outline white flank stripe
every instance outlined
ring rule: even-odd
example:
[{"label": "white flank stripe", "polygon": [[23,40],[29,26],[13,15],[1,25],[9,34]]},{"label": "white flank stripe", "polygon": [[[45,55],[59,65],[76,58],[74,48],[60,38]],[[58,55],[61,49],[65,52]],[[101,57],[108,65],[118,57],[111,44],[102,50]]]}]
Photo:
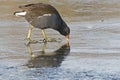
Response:
[{"label": "white flank stripe", "polygon": [[51,16],[51,14],[45,14],[42,16]]},{"label": "white flank stripe", "polygon": [[53,14],[43,14],[42,16],[38,16],[38,18],[41,18],[45,16],[48,17],[46,16],[51,16]]}]

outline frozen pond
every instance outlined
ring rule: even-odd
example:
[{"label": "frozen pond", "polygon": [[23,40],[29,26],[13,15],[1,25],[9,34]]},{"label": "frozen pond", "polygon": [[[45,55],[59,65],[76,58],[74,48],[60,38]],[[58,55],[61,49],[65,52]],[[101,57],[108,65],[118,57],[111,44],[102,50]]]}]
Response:
[{"label": "frozen pond", "polygon": [[[120,1],[118,0],[103,0],[105,1],[99,0],[60,0],[62,1],[56,0],[40,0],[36,1],[32,0],[27,1],[21,0],[1,0],[0,3],[0,80],[120,80],[120,24]],[[17,10],[21,10],[17,8],[19,5],[24,4],[32,3],[35,2],[44,2],[49,3],[55,6],[69,26],[71,30],[70,43],[69,41],[70,47],[66,46],[65,42],[65,38],[62,36],[57,32],[53,30],[47,30],[47,34],[48,38],[56,38],[61,40],[58,42],[49,42],[46,44],[43,43],[31,44],[27,46],[25,45],[26,41],[24,40],[26,37],[29,25],[24,18],[20,18],[13,16],[13,13]],[[32,38],[38,40],[43,38],[39,29],[34,29],[32,34]]]}]

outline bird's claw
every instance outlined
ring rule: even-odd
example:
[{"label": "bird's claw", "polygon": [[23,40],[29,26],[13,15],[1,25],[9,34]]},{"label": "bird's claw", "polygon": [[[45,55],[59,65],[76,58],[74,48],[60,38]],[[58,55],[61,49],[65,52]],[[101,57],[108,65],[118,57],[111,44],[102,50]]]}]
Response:
[{"label": "bird's claw", "polygon": [[27,42],[26,44],[30,44],[33,43],[33,44],[37,43],[41,43],[54,42],[61,42],[61,39],[60,38],[56,39],[57,38],[51,38],[39,40],[38,41],[36,40],[32,40],[29,38],[24,39],[28,41]]},{"label": "bird's claw", "polygon": [[47,41],[47,39],[43,39],[43,42],[46,43]]},{"label": "bird's claw", "polygon": [[47,39],[44,39],[40,40],[40,42],[46,43],[47,41]]},{"label": "bird's claw", "polygon": [[40,41],[34,40],[32,40],[29,38],[24,39],[27,40],[27,44],[34,43],[38,43]]},{"label": "bird's claw", "polygon": [[59,39],[53,38],[49,38],[47,39],[39,40],[45,42],[43,43],[50,42],[61,42],[61,41],[60,37]]},{"label": "bird's claw", "polygon": [[23,40],[27,40],[29,42],[32,40],[30,38],[26,38]]}]

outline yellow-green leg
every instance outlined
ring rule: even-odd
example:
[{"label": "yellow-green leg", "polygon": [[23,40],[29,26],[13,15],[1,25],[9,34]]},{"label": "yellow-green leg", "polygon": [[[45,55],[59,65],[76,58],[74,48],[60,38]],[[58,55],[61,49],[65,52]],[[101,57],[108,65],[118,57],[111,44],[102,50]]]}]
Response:
[{"label": "yellow-green leg", "polygon": [[30,39],[33,27],[33,26],[30,25],[27,37],[27,40],[30,41],[32,39]]},{"label": "yellow-green leg", "polygon": [[42,29],[43,39],[44,37],[44,42],[47,42],[47,38],[45,30]]},{"label": "yellow-green leg", "polygon": [[34,26],[30,25],[28,33],[27,38],[28,43],[38,43],[40,41],[35,40],[31,40],[31,35],[33,27]]},{"label": "yellow-green leg", "polygon": [[30,39],[33,27],[33,26],[30,25],[27,37],[27,40],[30,42],[32,40]]}]

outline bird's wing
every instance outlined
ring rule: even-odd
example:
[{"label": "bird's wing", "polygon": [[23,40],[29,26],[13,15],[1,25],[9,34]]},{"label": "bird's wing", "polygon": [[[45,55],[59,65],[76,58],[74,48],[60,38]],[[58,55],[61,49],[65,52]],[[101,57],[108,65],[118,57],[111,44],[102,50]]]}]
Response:
[{"label": "bird's wing", "polygon": [[39,28],[44,28],[42,29],[49,28],[58,29],[59,27],[57,26],[61,25],[62,19],[61,21],[61,17],[60,19],[59,16],[55,14],[52,14],[48,13],[50,14],[45,14],[41,16],[37,16],[36,18],[30,20],[32,21],[29,21],[30,23],[31,24],[36,27]]},{"label": "bird's wing", "polygon": [[[40,16],[49,16],[49,14],[56,14],[60,16],[56,9],[52,6],[51,5],[47,5],[47,4],[40,4],[40,3],[39,4],[31,4],[31,5],[29,4],[30,6],[27,5],[27,8],[26,11],[27,11],[27,15],[25,17],[29,22],[34,19],[37,19],[38,17],[40,17]],[[26,8],[26,7],[25,8]]]},{"label": "bird's wing", "polygon": [[21,5],[21,9],[25,10],[26,12],[27,10],[27,14],[31,16],[36,18],[36,17],[44,15],[44,14],[55,13],[59,14],[57,10],[52,6],[48,4],[38,3],[36,4],[30,4],[22,6]]}]

